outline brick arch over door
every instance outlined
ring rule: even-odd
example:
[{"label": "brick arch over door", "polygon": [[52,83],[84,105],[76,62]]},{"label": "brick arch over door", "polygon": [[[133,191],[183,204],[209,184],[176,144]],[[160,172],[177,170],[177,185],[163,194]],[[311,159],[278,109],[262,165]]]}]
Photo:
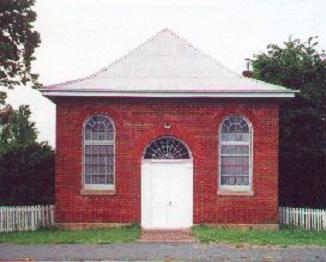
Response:
[{"label": "brick arch over door", "polygon": [[142,158],[143,160],[144,152],[148,145],[157,138],[166,136],[174,137],[185,143],[188,147],[191,152],[194,165],[196,167],[196,163],[200,162],[203,157],[203,150],[200,144],[196,139],[195,135],[188,131],[180,125],[178,124],[171,123],[171,128],[164,128],[162,124],[162,126],[153,128],[144,134],[141,138],[136,141],[133,154],[138,157],[139,164],[141,164]]}]

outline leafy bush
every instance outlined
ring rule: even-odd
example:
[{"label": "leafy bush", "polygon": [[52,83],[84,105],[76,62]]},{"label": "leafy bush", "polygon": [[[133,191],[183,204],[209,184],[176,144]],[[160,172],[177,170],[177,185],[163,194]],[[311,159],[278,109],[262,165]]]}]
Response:
[{"label": "leafy bush", "polygon": [[26,205],[49,204],[54,203],[54,152],[48,144],[44,143],[34,143],[23,147],[17,146],[12,147],[4,153],[0,155],[0,205]]},{"label": "leafy bush", "polygon": [[16,110],[9,110],[7,115],[3,123],[3,127],[0,133],[0,205],[25,205],[50,204],[54,202],[54,153],[50,146],[46,143],[39,143],[36,141],[37,137],[37,130],[34,122],[30,121],[31,112],[28,105],[22,105]]},{"label": "leafy bush", "polygon": [[318,154],[317,155],[311,154],[290,154],[282,153],[280,156],[280,165],[279,171],[280,175],[279,184],[279,202],[280,206],[306,207],[317,208],[326,208],[326,175],[325,171],[326,155]]}]

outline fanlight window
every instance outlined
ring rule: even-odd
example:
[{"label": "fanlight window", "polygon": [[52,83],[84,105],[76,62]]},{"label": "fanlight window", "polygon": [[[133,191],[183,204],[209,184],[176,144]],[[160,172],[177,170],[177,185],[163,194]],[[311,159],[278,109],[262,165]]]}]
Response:
[{"label": "fanlight window", "polygon": [[146,149],[144,157],[146,159],[190,159],[190,155],[188,150],[184,143],[174,138],[170,137],[166,137],[156,140],[149,145]]},{"label": "fanlight window", "polygon": [[242,189],[249,190],[251,186],[251,128],[248,122],[242,116],[230,116],[225,118],[220,129],[220,157],[219,162],[220,166],[219,169],[220,179],[219,179],[221,188],[230,189]]},{"label": "fanlight window", "polygon": [[84,128],[84,180],[85,188],[96,189],[105,189],[114,187],[115,151],[115,130],[113,122],[105,116],[97,115],[89,118],[86,122]]}]

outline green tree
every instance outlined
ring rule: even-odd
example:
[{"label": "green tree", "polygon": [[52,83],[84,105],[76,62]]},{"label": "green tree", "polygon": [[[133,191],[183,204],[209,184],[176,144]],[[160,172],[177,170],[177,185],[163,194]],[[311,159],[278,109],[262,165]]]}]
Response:
[{"label": "green tree", "polygon": [[0,105],[4,105],[5,104],[5,100],[7,96],[5,92],[1,92],[0,90]]},{"label": "green tree", "polygon": [[[0,86],[4,86],[10,89],[17,85],[31,83],[33,87],[38,87],[39,85],[37,81],[38,75],[31,72],[31,63],[35,58],[33,55],[35,48],[39,46],[40,42],[40,34],[33,29],[33,23],[36,19],[36,13],[32,10],[35,0],[0,0],[0,80]],[[4,102],[4,93],[0,91],[0,104]]]},{"label": "green tree", "polygon": [[31,144],[35,143],[37,136],[37,131],[34,122],[30,121],[31,112],[28,105],[22,105],[16,110],[14,110],[9,113],[8,119],[5,124],[0,134],[0,154],[5,151],[9,148],[16,147],[20,147]]},{"label": "green tree", "polygon": [[317,37],[310,37],[306,42],[296,39],[292,40],[291,38],[281,46],[273,44],[268,46],[266,52],[254,55],[251,61],[253,69],[253,78],[254,78],[300,91],[295,98],[282,103],[280,109],[280,198],[281,204],[285,204],[326,206],[326,194],[321,192],[326,185],[326,169],[325,165],[326,161],[326,57],[324,51],[318,51],[317,46],[318,46]]},{"label": "green tree", "polygon": [[39,143],[36,141],[38,133],[34,122],[30,120],[31,112],[28,105],[21,105],[17,110],[13,110],[8,104],[5,109],[0,112],[0,123],[3,127],[0,132],[0,205],[22,205],[45,204],[52,204],[54,200],[54,151],[47,143],[43,142]]}]

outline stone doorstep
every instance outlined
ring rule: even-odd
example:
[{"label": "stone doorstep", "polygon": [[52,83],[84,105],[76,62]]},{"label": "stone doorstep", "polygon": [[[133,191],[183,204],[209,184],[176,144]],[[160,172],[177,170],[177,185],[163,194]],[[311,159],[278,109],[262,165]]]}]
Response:
[{"label": "stone doorstep", "polygon": [[191,243],[195,242],[195,239],[193,238],[191,229],[184,229],[180,230],[142,230],[141,233],[139,240],[136,242],[145,243],[155,243],[160,242],[171,243],[175,242],[182,243]]}]

